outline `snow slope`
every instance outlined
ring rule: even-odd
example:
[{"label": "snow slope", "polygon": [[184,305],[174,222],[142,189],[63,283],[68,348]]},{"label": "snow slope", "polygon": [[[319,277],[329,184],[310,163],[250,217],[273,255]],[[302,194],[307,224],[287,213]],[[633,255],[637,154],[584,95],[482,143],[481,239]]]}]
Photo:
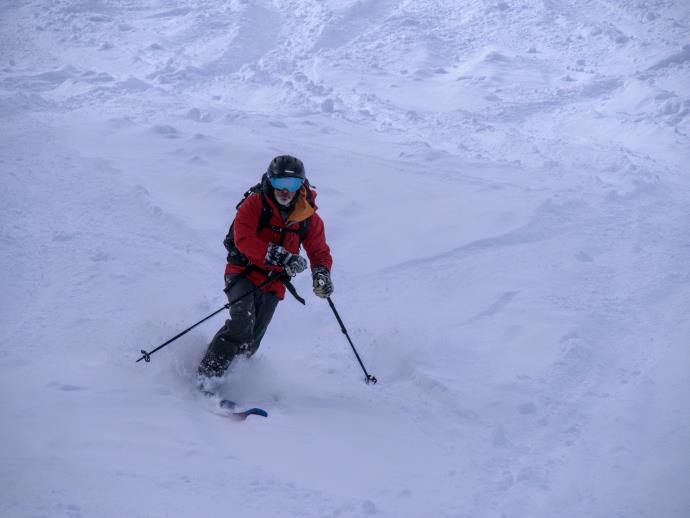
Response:
[{"label": "snow slope", "polygon": [[[26,1],[0,5],[0,381],[0,517],[306,516],[321,517],[684,517],[690,515],[690,408],[690,322],[690,179],[690,9],[685,1],[534,1],[506,2],[403,0]],[[221,243],[241,195],[280,152],[301,156],[316,187],[335,261],[333,298],[365,363],[380,384],[368,386],[326,303],[312,296],[308,274],[295,280],[308,305],[282,302],[258,355],[232,367],[222,393],[268,410],[271,417],[237,424],[209,412],[192,387],[196,365],[223,317],[205,324],[142,363],[135,358],[226,303],[221,290],[225,253]]]}]

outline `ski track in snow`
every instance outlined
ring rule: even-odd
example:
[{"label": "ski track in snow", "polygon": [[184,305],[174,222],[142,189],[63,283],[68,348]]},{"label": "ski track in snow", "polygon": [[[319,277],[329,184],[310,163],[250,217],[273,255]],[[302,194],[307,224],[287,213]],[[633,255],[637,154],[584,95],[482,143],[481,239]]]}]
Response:
[{"label": "ski track in snow", "polygon": [[[86,2],[36,0],[0,6],[0,242],[2,249],[0,362],[2,426],[0,441],[0,516],[164,516],[463,517],[684,517],[690,515],[690,412],[684,399],[690,388],[690,272],[687,162],[690,158],[690,10],[684,2],[487,2],[338,0]],[[288,299],[280,305],[258,356],[232,366],[220,393],[243,403],[267,408],[271,417],[234,423],[216,414],[193,390],[195,367],[222,317],[217,317],[153,356],[150,364],[133,360],[225,303],[220,291],[225,254],[220,243],[243,191],[254,183],[273,155],[287,152],[304,158],[334,254],[335,302],[377,386],[368,386],[328,307],[310,295],[306,309]],[[307,275],[295,279],[300,293],[311,293]]]}]

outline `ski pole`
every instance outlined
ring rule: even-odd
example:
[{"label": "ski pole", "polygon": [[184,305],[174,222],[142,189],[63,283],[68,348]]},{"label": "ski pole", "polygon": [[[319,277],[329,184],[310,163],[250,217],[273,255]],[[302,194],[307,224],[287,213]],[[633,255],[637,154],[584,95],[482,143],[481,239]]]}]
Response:
[{"label": "ski pole", "polygon": [[374,376],[369,374],[366,369],[351,339],[350,338],[345,326],[336,309],[333,302],[330,297],[327,297],[328,302],[341,328],[341,330],[346,337],[361,367],[365,375],[365,383],[369,384],[370,383],[376,384],[378,380]]},{"label": "ski pole", "polygon": [[255,287],[217,310],[185,330],[149,352],[141,349],[142,356],[135,362],[139,362],[143,359],[146,363],[150,362],[150,356],[154,353],[181,337],[202,323],[224,310],[228,308],[240,300],[248,296],[261,288],[287,274],[286,272],[282,272],[275,276],[269,276],[266,280]]}]

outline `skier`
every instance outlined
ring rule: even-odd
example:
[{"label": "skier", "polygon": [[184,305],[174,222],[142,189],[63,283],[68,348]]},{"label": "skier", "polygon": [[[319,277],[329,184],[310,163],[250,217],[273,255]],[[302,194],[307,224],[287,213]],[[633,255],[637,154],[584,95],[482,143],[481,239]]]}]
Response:
[{"label": "skier", "polygon": [[307,262],[299,253],[303,244],[311,266],[314,294],[325,299],[334,292],[330,274],[332,259],[326,240],[323,221],[316,212],[315,192],[308,183],[302,161],[290,155],[280,155],[271,161],[259,184],[248,191],[238,206],[235,218],[224,243],[228,251],[228,261],[225,271],[225,291],[229,301],[236,299],[267,280],[269,274],[287,273],[279,278],[230,306],[230,317],[213,338],[198,368],[200,388],[205,389],[212,378],[222,376],[234,358],[239,355],[249,357],[256,353],[279,301],[284,298],[286,287],[299,299],[289,279],[307,268]]}]

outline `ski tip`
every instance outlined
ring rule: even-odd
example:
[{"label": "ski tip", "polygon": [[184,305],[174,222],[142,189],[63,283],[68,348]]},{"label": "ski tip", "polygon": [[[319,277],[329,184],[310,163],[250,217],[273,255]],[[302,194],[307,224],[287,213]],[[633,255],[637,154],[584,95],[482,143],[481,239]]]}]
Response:
[{"label": "ski tip", "polygon": [[268,413],[264,410],[260,408],[252,408],[243,411],[239,411],[237,403],[228,399],[224,399],[219,402],[219,406],[224,409],[229,411],[229,416],[236,420],[240,421],[244,420],[251,415],[255,415],[264,417],[268,417]]},{"label": "ski tip", "polygon": [[244,412],[247,416],[250,415],[256,415],[264,417],[268,417],[268,413],[264,410],[259,408],[253,408]]}]

